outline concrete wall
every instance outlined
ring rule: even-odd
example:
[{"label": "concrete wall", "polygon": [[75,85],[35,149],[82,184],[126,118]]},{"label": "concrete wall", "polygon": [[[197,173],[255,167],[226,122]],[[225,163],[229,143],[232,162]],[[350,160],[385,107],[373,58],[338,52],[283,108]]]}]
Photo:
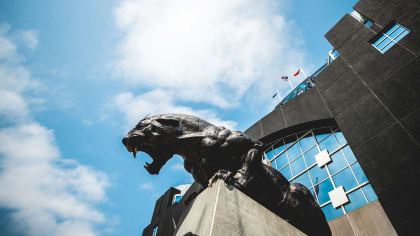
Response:
[{"label": "concrete wall", "polygon": [[333,236],[371,236],[375,235],[388,236],[393,236],[397,235],[392,225],[386,215],[381,205],[378,201],[374,201],[362,207],[329,222],[329,225],[331,229]]},{"label": "concrete wall", "polygon": [[[244,132],[250,136],[266,143],[280,137],[306,129],[319,127],[327,123],[336,123],[343,133],[375,191],[385,211],[399,235],[420,235],[416,222],[419,220],[417,199],[420,173],[420,16],[420,2],[412,0],[361,0],[353,7],[375,23],[370,29],[347,14],[324,36],[341,55],[315,78],[316,87],[312,89],[276,109]],[[369,43],[380,33],[394,21],[400,23],[412,31],[383,55]]]}]

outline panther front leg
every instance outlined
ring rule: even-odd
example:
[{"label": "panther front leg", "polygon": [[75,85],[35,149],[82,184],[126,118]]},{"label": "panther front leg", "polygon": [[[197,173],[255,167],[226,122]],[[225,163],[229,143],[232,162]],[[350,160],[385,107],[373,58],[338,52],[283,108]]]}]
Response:
[{"label": "panther front leg", "polygon": [[261,167],[262,163],[261,154],[259,149],[257,148],[253,148],[248,151],[248,152],[244,157],[242,167],[235,173],[233,177],[236,188],[237,187],[241,189],[245,189],[248,183],[252,180],[253,176],[254,175],[258,173],[257,169]]},{"label": "panther front leg", "polygon": [[225,183],[232,185],[234,181],[233,180],[233,173],[230,171],[223,169],[219,170],[209,179],[208,186],[211,187],[213,183],[220,179],[224,180]]}]

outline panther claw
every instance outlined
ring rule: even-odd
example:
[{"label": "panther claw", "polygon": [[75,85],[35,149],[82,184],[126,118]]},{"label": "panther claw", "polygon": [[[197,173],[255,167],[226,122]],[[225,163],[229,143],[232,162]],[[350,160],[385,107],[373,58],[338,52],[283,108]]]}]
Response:
[{"label": "panther claw", "polygon": [[217,180],[221,179],[225,181],[227,183],[229,183],[229,181],[233,175],[232,172],[225,170],[220,170],[214,174],[212,178],[210,178],[208,185],[208,187],[211,187]]}]

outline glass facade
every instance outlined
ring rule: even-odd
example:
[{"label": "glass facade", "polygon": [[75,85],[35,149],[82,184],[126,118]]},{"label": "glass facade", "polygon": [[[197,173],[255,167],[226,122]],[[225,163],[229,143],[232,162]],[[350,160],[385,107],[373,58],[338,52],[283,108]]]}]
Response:
[{"label": "glass facade", "polygon": [[[306,186],[310,190],[314,197],[321,207],[328,221],[332,220],[338,217],[377,199],[377,197],[367,179],[342,133],[336,128],[328,127],[326,128],[314,129],[279,139],[267,145],[264,154],[270,161],[273,167],[280,171],[291,183],[300,183]],[[343,186],[345,192],[350,202],[337,208],[333,207],[328,193],[336,188]],[[315,156],[323,150],[327,150],[331,160],[328,164],[320,168],[317,164]]]}]

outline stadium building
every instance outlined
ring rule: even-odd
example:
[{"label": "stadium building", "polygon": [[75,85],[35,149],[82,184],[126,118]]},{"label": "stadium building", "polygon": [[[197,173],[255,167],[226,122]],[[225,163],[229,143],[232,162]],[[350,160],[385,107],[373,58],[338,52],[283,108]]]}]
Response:
[{"label": "stadium building", "polygon": [[[327,63],[301,83],[272,111],[245,131],[247,135],[264,143],[264,157],[291,182],[301,183],[308,187],[324,212],[334,235],[420,235],[417,224],[419,219],[418,184],[420,177],[420,57],[420,2],[413,0],[361,0],[353,7],[354,11],[344,16],[325,36],[334,49],[329,52]],[[163,206],[162,200],[158,200],[152,222],[144,231],[142,235],[170,235],[182,221],[178,222],[180,213],[174,214],[170,211],[157,213]],[[172,204],[181,212],[200,189],[195,184],[187,192],[179,203]],[[175,193],[169,191],[162,196],[169,204]]]}]

